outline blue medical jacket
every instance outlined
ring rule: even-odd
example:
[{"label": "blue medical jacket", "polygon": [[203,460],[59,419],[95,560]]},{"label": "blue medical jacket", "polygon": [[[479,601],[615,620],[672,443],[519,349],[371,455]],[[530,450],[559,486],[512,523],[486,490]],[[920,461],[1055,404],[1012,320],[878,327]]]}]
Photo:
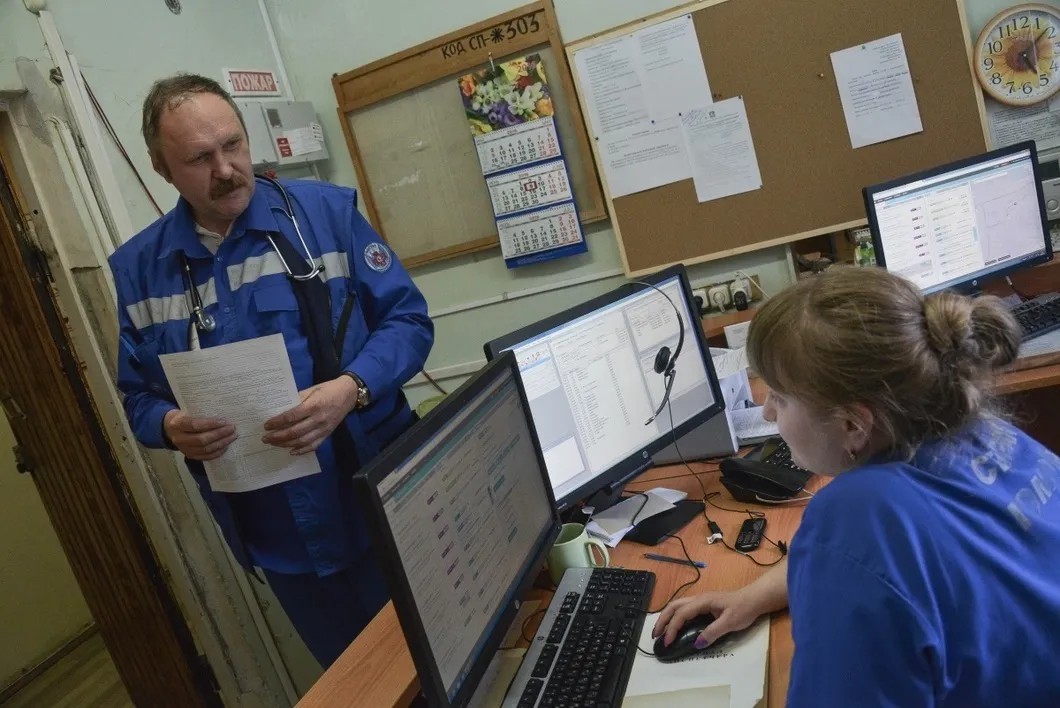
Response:
[{"label": "blue medical jacket", "polygon": [[[177,405],[159,362],[159,354],[187,351],[192,324],[180,254],[185,253],[206,310],[217,322],[215,331],[197,333],[202,348],[278,333],[284,337],[299,391],[313,386],[313,366],[293,289],[279,257],[265,236],[265,232],[281,233],[300,254],[304,252],[278,189],[258,179],[254,197],[213,256],[199,240],[188,204],[181,198],[174,209],[116,250],[109,260],[117,289],[120,328],[118,382],[127,416],[136,438],[147,447],[164,448],[162,417]],[[423,366],[434,339],[425,301],[411,278],[356,208],[356,191],[324,183],[305,181],[283,181],[294,205],[295,218],[313,256],[323,262],[330,294],[333,330],[349,300],[354,301],[342,348],[343,369],[357,374],[371,391],[372,405],[345,418],[361,462],[366,463],[414,421],[400,387]],[[235,555],[244,566],[255,564],[278,572],[330,574],[357,562],[370,548],[369,534],[350,486],[350,470],[338,469],[330,437],[316,452],[323,472],[252,492],[228,494],[211,491],[201,463],[187,460],[190,471]]]},{"label": "blue medical jacket", "polygon": [[1060,671],[1056,650],[1060,635],[1060,462],[1056,455],[1008,423],[990,417],[945,440],[925,444],[911,461],[873,464],[841,474],[811,500],[791,545],[788,570],[789,601],[795,646],[787,706],[862,706],[906,708],[989,706],[1060,707]]}]

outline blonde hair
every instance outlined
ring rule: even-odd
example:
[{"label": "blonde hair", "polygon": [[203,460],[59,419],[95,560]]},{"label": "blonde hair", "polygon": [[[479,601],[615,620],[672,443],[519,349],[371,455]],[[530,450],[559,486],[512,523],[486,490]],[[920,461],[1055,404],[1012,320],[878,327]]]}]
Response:
[{"label": "blonde hair", "polygon": [[920,444],[960,428],[990,408],[993,371],[1015,360],[1021,337],[1014,319],[996,297],[984,296],[973,299],[946,291],[924,297],[912,283],[880,268],[838,267],[804,280],[767,301],[753,318],[747,342],[749,360],[770,387],[823,411],[839,411],[861,403],[872,412],[891,456],[909,458]]}]

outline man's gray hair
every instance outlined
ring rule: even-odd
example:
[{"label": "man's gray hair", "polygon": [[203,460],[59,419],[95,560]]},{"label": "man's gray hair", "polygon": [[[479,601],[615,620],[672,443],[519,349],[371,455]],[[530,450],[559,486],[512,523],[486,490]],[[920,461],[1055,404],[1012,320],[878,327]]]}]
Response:
[{"label": "man's gray hair", "polygon": [[146,143],[155,169],[168,170],[161,155],[158,132],[159,122],[164,111],[173,109],[195,94],[212,94],[221,98],[233,108],[246,133],[246,126],[241,112],[229,93],[215,80],[199,75],[182,73],[155,81],[144,100],[142,112],[142,133]]}]

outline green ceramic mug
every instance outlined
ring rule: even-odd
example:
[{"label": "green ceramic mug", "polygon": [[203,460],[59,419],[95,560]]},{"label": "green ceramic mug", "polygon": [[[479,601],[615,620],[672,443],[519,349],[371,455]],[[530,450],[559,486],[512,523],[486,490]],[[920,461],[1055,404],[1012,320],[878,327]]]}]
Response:
[{"label": "green ceramic mug", "polygon": [[[557,586],[568,568],[607,567],[610,563],[608,548],[600,541],[590,537],[583,524],[568,523],[563,525],[557,539],[548,555],[548,567],[551,579]],[[598,559],[594,549],[598,549],[600,558]]]}]

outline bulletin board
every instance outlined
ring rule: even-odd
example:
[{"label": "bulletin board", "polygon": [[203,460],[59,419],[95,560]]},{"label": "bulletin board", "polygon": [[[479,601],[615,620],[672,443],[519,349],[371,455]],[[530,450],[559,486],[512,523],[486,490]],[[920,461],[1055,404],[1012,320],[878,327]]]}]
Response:
[{"label": "bulletin board", "polygon": [[[869,4],[862,0],[818,0],[814,2],[777,2],[773,0],[706,0],[644,19],[567,45],[571,66],[577,52],[641,28],[691,12],[714,100],[743,96],[763,183],[761,189],[700,204],[691,179],[612,199],[601,168],[607,202],[627,273],[635,276],[678,262],[697,263],[866,224],[861,187],[986,151],[982,95],[971,71],[967,29],[962,0],[891,0]],[[902,35],[923,126],[920,133],[856,149],[851,144],[829,54],[897,33]],[[585,92],[575,70],[575,83],[585,112]],[[595,136],[589,135],[599,164]]]},{"label": "bulletin board", "polygon": [[458,84],[458,78],[479,68],[529,54],[539,54],[548,77],[560,145],[567,162],[575,201],[582,224],[607,218],[607,212],[552,4],[539,1],[489,19],[360,68],[333,77],[339,116],[370,219],[407,267],[416,266],[498,246],[496,223]]}]

